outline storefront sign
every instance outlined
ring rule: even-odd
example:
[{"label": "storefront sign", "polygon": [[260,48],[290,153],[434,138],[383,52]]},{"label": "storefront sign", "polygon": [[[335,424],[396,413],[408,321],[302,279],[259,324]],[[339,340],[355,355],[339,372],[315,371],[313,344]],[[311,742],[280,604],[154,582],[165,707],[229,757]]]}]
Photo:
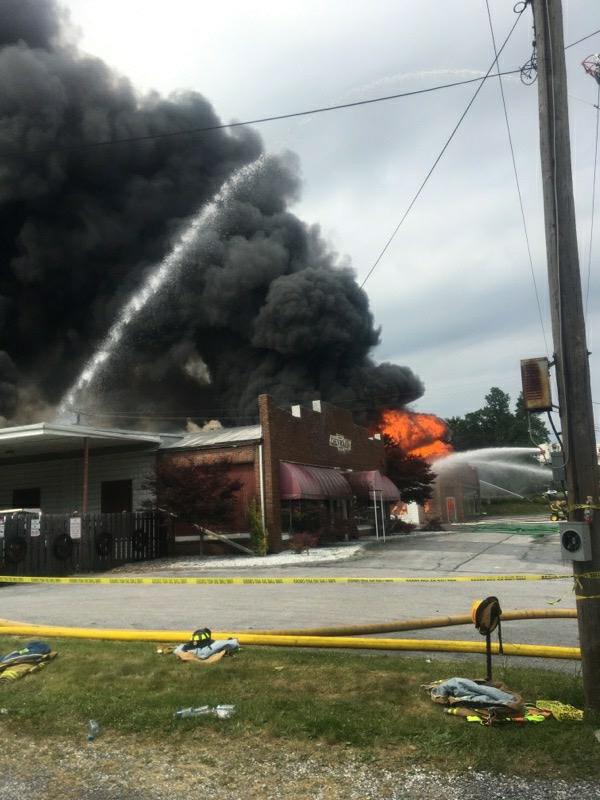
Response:
[{"label": "storefront sign", "polygon": [[344,453],[350,452],[352,447],[352,441],[339,434],[332,434],[329,438],[329,442],[330,446],[335,447],[339,452]]},{"label": "storefront sign", "polygon": [[81,517],[71,517],[69,523],[69,528],[70,538],[73,540],[81,540]]},{"label": "storefront sign", "polygon": [[0,517],[0,538],[4,538],[5,534],[5,519],[4,517]]},{"label": "storefront sign", "polygon": [[30,524],[30,537],[40,537],[40,530],[41,524],[39,519],[32,518]]}]

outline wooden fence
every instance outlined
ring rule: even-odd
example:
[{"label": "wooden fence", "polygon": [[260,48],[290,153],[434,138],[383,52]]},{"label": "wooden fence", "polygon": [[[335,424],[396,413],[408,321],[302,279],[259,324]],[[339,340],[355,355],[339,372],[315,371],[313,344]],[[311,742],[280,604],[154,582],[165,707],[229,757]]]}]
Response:
[{"label": "wooden fence", "polygon": [[163,517],[152,511],[144,512],[105,514],[87,514],[77,517],[67,515],[49,514],[38,515],[26,512],[0,514],[0,584],[2,574],[38,576],[60,576],[84,572],[102,571],[127,563],[153,559],[167,555],[167,528]]}]

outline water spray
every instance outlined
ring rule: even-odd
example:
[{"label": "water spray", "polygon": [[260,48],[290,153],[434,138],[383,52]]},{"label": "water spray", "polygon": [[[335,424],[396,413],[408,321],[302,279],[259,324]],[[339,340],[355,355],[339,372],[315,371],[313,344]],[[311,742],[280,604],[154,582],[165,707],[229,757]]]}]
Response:
[{"label": "water spray", "polygon": [[147,304],[166,284],[170,280],[175,280],[185,261],[185,257],[196,244],[203,231],[213,231],[218,227],[220,210],[234,197],[236,191],[247,181],[255,176],[265,163],[262,155],[252,163],[241,168],[232,175],[208,204],[202,207],[198,213],[191,219],[176,241],[170,252],[148,275],[139,290],[134,293],[124,306],[102,342],[84,366],[77,379],[62,399],[57,410],[57,420],[64,420],[67,414],[71,411],[77,396],[93,382],[109,360],[122,340],[128,326]]}]

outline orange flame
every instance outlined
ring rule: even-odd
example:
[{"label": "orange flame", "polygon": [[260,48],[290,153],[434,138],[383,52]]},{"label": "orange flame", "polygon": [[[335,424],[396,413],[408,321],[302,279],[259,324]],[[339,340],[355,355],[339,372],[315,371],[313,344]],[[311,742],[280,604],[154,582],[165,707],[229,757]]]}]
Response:
[{"label": "orange flame", "polygon": [[387,410],[382,413],[378,428],[379,432],[389,436],[409,455],[433,461],[454,451],[448,441],[449,433],[446,423],[440,418],[432,414],[417,413],[404,410]]}]

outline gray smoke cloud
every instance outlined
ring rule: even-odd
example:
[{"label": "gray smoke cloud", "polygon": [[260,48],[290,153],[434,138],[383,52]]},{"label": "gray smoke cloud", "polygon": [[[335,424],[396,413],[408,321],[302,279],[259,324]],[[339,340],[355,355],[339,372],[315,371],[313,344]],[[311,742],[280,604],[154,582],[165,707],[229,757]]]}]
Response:
[{"label": "gray smoke cloud", "polygon": [[[169,249],[186,222],[241,167],[256,160],[263,151],[258,134],[246,128],[99,147],[81,148],[81,144],[220,124],[209,102],[197,93],[138,95],[128,81],[59,38],[64,19],[54,0],[4,0],[0,6],[0,198],[3,222],[0,289],[0,414],[8,421],[29,421],[48,411],[71,385],[125,303]],[[357,285],[350,267],[328,248],[317,227],[308,226],[287,210],[299,193],[298,165],[294,155],[268,156],[250,181],[242,182],[222,209],[215,230],[202,232],[175,279],[159,292],[132,322],[117,353],[104,367],[99,381],[76,400],[83,409],[117,414],[134,413],[220,417],[239,420],[256,413],[256,395],[269,391],[280,403],[301,402],[318,397],[345,405],[365,417],[381,406],[398,407],[418,398],[424,388],[409,368],[373,363],[368,354],[379,340],[365,293]]]}]

